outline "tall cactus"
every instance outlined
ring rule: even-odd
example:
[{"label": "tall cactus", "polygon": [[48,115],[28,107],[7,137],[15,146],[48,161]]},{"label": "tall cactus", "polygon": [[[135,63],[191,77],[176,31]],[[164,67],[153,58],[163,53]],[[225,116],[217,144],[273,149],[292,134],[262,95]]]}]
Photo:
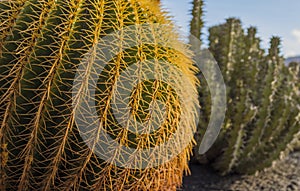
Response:
[{"label": "tall cactus", "polygon": [[[203,11],[204,1],[202,0],[193,0],[192,5],[193,6],[191,14],[192,15],[192,19],[190,23],[190,32],[189,43],[192,49],[196,55],[195,56],[198,60],[201,53],[201,36],[204,23],[203,20]],[[200,94],[200,96],[203,96],[209,94],[209,92],[205,87],[206,82],[204,77],[202,73],[198,73],[198,77],[201,82],[202,85],[198,87],[198,90]],[[200,131],[198,130],[195,135],[195,138],[196,142],[200,143],[201,139],[204,134],[204,130]],[[198,151],[200,146],[200,144],[196,144],[193,150],[194,153]],[[200,124],[204,123],[205,117],[200,117],[199,121]],[[200,116],[207,116],[206,114],[202,113],[203,111],[207,111],[206,109],[202,108],[201,112]],[[204,104],[203,106],[201,102],[202,107],[205,107],[205,106]],[[196,156],[194,158],[198,156],[196,154]]]},{"label": "tall cactus", "polygon": [[[285,65],[283,59],[280,54],[280,39],[274,36],[271,40],[269,52],[266,56],[263,51],[259,46],[260,41],[256,36],[256,29],[251,26],[245,36],[240,21],[231,17],[223,24],[210,28],[210,49],[218,62],[224,77],[227,87],[227,94],[228,108],[225,121],[219,137],[215,144],[206,155],[207,159],[213,163],[213,166],[223,174],[227,174],[232,172],[245,173],[253,173],[266,167],[271,165],[273,161],[277,159],[290,143],[299,131],[300,124],[299,117],[299,101],[296,97],[295,84],[297,83]],[[203,128],[200,122],[198,129],[199,132]],[[207,99],[203,95],[200,99]]]},{"label": "tall cactus", "polygon": [[[0,114],[1,127],[0,132],[1,147],[0,190],[158,190],[175,190],[181,183],[184,170],[188,170],[187,163],[193,142],[184,143],[185,137],[194,130],[195,107],[191,104],[197,104],[195,69],[186,48],[178,39],[173,29],[163,31],[152,29],[143,37],[138,35],[133,37],[122,33],[122,29],[127,26],[157,23],[171,25],[157,5],[147,0],[137,1],[119,0],[115,1],[99,0],[22,0],[13,2],[0,1],[0,21],[7,20],[7,22],[0,25],[1,36],[0,63]],[[173,70],[169,70],[168,77],[179,87],[183,76],[192,84],[184,93],[181,89],[176,89],[162,80],[153,80],[139,81],[128,98],[134,123],[143,122],[149,117],[153,100],[159,100],[165,107],[166,117],[158,129],[150,134],[139,134],[121,127],[112,112],[112,95],[119,84],[117,80],[125,70],[138,61],[147,65],[147,60],[154,60],[154,68],[159,70],[160,61],[171,63],[182,75],[174,75]],[[169,140],[176,130],[180,130],[179,125],[184,125],[179,137],[174,138],[179,141],[177,145],[173,145],[173,149],[181,151],[178,155],[163,164],[141,168],[129,168],[118,166],[103,159],[94,151],[99,147],[97,140],[105,131],[112,138],[127,147],[135,150],[153,148]],[[73,87],[77,72],[83,65],[82,79],[87,79],[94,74],[93,66],[105,62],[105,66],[96,84],[95,98],[91,98],[95,104],[95,108],[81,108],[83,113],[95,109],[100,124],[98,128],[92,129],[95,121],[84,121],[88,132],[81,132],[74,112],[79,108],[89,81],[81,81],[74,96]],[[99,40],[114,32],[119,40],[110,43],[109,50],[120,50],[110,61],[103,60],[104,53],[97,49],[108,45]],[[124,50],[122,49],[125,43],[132,40],[139,40],[139,44]],[[144,159],[153,163],[171,152],[149,158]],[[141,80],[147,72],[140,71],[131,76]],[[178,98],[186,99],[188,94],[191,105],[183,105]],[[142,42],[146,38],[154,39],[151,44]],[[168,43],[169,47],[163,47],[160,41]],[[158,109],[157,115],[164,112]],[[144,160],[135,162],[143,164]],[[90,136],[97,137],[85,140]],[[158,72],[158,76],[166,75]],[[115,150],[116,155],[121,150]]]}]

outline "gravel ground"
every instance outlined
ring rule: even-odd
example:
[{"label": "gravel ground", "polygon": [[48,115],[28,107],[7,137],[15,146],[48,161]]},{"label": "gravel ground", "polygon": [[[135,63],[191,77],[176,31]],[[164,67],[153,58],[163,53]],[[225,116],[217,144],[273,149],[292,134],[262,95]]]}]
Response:
[{"label": "gravel ground", "polygon": [[185,191],[220,191],[224,190],[228,191],[232,190],[237,191],[294,191],[300,191],[300,152],[296,152],[291,154],[283,160],[274,163],[273,167],[269,168],[264,171],[260,172],[255,175],[249,176],[240,176],[236,175],[226,176],[222,177],[217,174],[209,167],[201,165],[193,164],[190,167],[192,174],[184,178],[183,188],[178,190]]}]

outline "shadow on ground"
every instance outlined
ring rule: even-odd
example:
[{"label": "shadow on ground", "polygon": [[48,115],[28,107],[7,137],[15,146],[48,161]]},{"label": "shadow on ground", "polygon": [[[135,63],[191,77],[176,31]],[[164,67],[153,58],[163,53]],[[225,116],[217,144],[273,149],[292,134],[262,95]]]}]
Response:
[{"label": "shadow on ground", "polygon": [[180,190],[181,191],[228,191],[232,190],[245,191],[300,191],[300,152],[296,152],[291,154],[283,160],[276,162],[272,167],[265,170],[266,171],[259,172],[254,175],[248,176],[235,175],[227,176],[221,176],[216,173],[213,169],[208,166],[201,165],[197,164],[191,164],[190,167],[192,174],[184,177],[183,186]]}]

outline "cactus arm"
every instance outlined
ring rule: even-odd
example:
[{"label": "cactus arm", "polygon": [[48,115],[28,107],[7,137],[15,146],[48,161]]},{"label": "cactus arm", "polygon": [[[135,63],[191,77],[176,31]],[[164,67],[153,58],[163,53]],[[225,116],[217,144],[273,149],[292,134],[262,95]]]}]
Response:
[{"label": "cactus arm", "polygon": [[271,134],[272,130],[272,129],[269,124],[270,124],[273,116],[272,115],[272,111],[275,106],[274,106],[276,99],[276,94],[278,94],[279,89],[281,85],[283,79],[281,74],[279,73],[282,72],[280,68],[281,68],[280,63],[275,69],[273,76],[275,77],[271,84],[271,89],[272,93],[269,95],[269,99],[270,101],[267,110],[267,117],[263,126],[260,136],[258,143],[259,141],[259,143],[264,141],[264,137],[266,137],[268,138],[270,132]]},{"label": "cactus arm", "polygon": [[222,40],[219,42],[221,43],[222,55],[224,55],[219,62],[224,67],[224,71],[223,75],[226,82],[227,90],[227,96],[228,110],[226,113],[226,117],[224,122],[224,126],[223,130],[225,134],[231,129],[234,122],[230,115],[235,112],[234,101],[239,95],[237,91],[236,84],[238,80],[238,68],[241,64],[239,59],[241,58],[240,55],[244,52],[242,52],[244,47],[240,44],[241,42],[241,38],[243,35],[243,29],[241,28],[241,24],[240,20],[233,18],[226,19],[226,23],[223,27],[223,29],[226,34],[223,38],[221,35]]},{"label": "cactus arm", "polygon": [[201,42],[201,32],[204,23],[202,19],[203,13],[203,4],[204,4],[203,0],[193,0],[192,20],[190,26],[190,34],[200,40],[198,41],[192,40],[190,43],[194,50],[196,50],[200,52]]},{"label": "cactus arm", "polygon": [[227,52],[225,58],[226,70],[225,77],[227,81],[230,81],[231,75],[230,75],[233,69],[234,61],[233,52],[234,40],[236,35],[235,30],[236,26],[234,22],[234,20],[230,19],[228,21],[229,29],[229,31],[227,35],[228,35],[228,41],[227,48],[226,46]]},{"label": "cactus arm", "polygon": [[[286,121],[287,121],[290,114],[290,108],[292,108],[291,104],[293,103],[292,96],[292,86],[291,86],[287,83],[288,77],[289,79],[289,74],[285,71],[287,70],[285,66],[282,66],[282,69],[279,75],[279,87],[276,93],[276,95],[274,95],[274,101],[275,99],[271,112],[271,120],[269,126],[262,137],[262,142],[268,141],[268,140],[272,141],[273,138],[276,138],[281,131],[286,128]],[[283,112],[278,112],[278,111],[282,111]]]}]

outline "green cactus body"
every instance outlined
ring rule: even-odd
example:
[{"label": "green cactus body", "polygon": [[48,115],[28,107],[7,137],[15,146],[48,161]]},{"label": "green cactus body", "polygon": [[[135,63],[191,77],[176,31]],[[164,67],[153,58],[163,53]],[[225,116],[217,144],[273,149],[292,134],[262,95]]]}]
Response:
[{"label": "green cactus body", "polygon": [[[1,127],[0,131],[1,151],[0,188],[4,190],[32,190],[36,189],[49,190],[159,190],[174,189],[181,184],[183,171],[188,169],[187,163],[192,144],[190,142],[175,158],[164,164],[154,167],[142,169],[132,169],[120,167],[108,163],[101,159],[92,151],[97,142],[91,142],[92,148],[83,141],[75,122],[73,112],[79,105],[72,103],[72,87],[76,72],[80,63],[86,55],[91,54],[87,59],[87,74],[92,73],[89,69],[95,62],[96,52],[94,48],[102,37],[128,26],[136,24],[170,24],[158,7],[147,1],[63,0],[28,0],[16,5],[0,3],[0,7],[8,14],[0,15],[0,19],[10,20],[9,24],[1,26],[0,30],[5,30],[7,34],[1,37],[2,50],[0,60],[0,92],[1,106],[0,111]],[[113,119],[109,107],[112,91],[121,72],[130,64],[148,59],[155,59],[167,61],[178,67],[191,82],[193,86],[187,94],[192,97],[193,102],[197,102],[195,70],[189,57],[189,53],[183,44],[177,40],[172,40],[177,38],[173,31],[163,34],[158,34],[153,32],[147,35],[162,35],[166,40],[172,36],[170,43],[184,52],[179,52],[171,48],[165,48],[154,42],[150,44],[142,44],[119,53],[113,58],[105,69],[104,76],[98,82],[95,101],[102,124],[112,137],[119,140],[122,144],[135,148],[144,148],[153,147],[165,141],[173,134],[180,119],[180,115],[185,113],[190,120],[185,125],[187,133],[195,128],[193,111],[189,112],[180,106],[178,99],[178,93],[168,85],[158,81],[151,81],[140,83],[130,96],[131,104],[137,120],[147,117],[146,109],[152,100],[157,99],[166,103],[168,117],[161,128],[151,136],[139,135],[120,129]],[[93,130],[96,135],[100,134],[100,130]],[[122,39],[119,46],[122,51]],[[80,97],[81,91],[74,98]],[[127,37],[124,33],[121,39]]]}]

